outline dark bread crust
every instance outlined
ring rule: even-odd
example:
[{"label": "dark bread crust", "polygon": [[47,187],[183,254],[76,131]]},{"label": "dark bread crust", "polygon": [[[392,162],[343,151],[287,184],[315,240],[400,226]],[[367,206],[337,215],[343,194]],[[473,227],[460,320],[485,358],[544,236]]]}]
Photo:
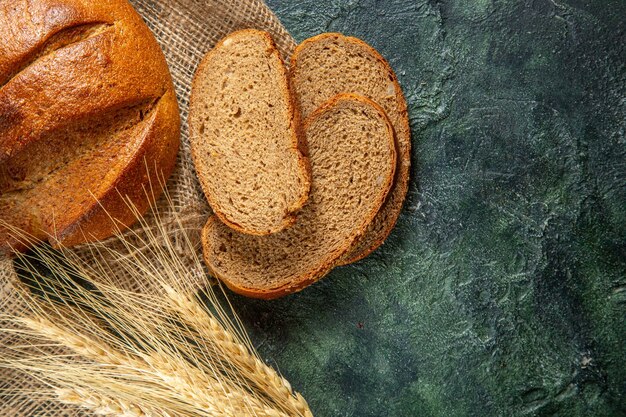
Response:
[{"label": "dark bread crust", "polygon": [[354,94],[339,94],[319,107],[316,111],[307,118],[303,125],[303,131],[307,131],[310,125],[327,111],[333,108],[343,101],[357,101],[373,108],[385,122],[388,134],[389,148],[391,152],[390,171],[388,176],[382,185],[379,197],[373,204],[371,212],[367,214],[349,238],[345,240],[345,244],[328,257],[328,262],[322,263],[315,268],[304,273],[298,279],[274,288],[250,288],[242,286],[235,282],[228,276],[224,275],[214,264],[214,260],[211,255],[211,248],[220,243],[212,241],[211,234],[214,228],[220,226],[217,216],[211,216],[202,231],[202,242],[205,262],[211,275],[221,280],[229,288],[238,294],[253,298],[266,299],[275,299],[299,291],[321,279],[336,266],[336,261],[353,248],[359,238],[365,231],[378,212],[393,185],[393,179],[397,164],[397,157],[395,147],[393,127],[382,107],[365,97]]},{"label": "dark bread crust", "polygon": [[[392,231],[402,210],[404,200],[408,191],[411,159],[411,135],[406,101],[396,75],[387,61],[372,47],[360,39],[343,35],[339,33],[324,33],[305,40],[297,46],[291,58],[290,70],[292,83],[295,83],[295,74],[298,69],[298,59],[301,53],[311,44],[331,39],[338,39],[365,49],[385,68],[387,75],[394,85],[397,107],[395,111],[399,114],[400,126],[395,126],[396,147],[398,154],[398,165],[395,176],[393,188],[389,194],[386,201],[367,232],[361,237],[354,247],[338,261],[337,265],[346,265],[362,259],[369,255],[381,245]],[[293,91],[297,93],[298,89],[293,85]],[[296,96],[298,103],[300,98]]]},{"label": "dark bread crust", "polygon": [[[276,233],[293,225],[296,220],[296,214],[308,200],[311,178],[310,164],[307,156],[306,145],[302,137],[301,119],[291,89],[291,84],[287,81],[279,86],[287,100],[290,114],[291,114],[290,123],[293,127],[291,141],[292,149],[296,153],[299,170],[303,173],[303,178],[305,186],[305,191],[301,196],[292,206],[288,208],[282,223],[278,226],[269,230],[261,231],[247,229],[228,218],[224,212],[225,211],[209,192],[208,180],[200,171],[201,160],[199,156],[202,146],[200,139],[201,134],[196,129],[194,123],[189,123],[189,127],[191,143],[191,153],[197,175],[206,198],[216,216],[225,224],[234,230],[242,233],[261,236]],[[199,108],[202,99],[198,93],[204,74],[209,68],[214,53],[229,39],[248,36],[260,36],[270,45],[269,49],[272,55],[280,61],[279,69],[284,80],[288,80],[289,75],[281,55],[274,41],[269,33],[255,29],[243,29],[231,33],[217,42],[215,46],[204,56],[197,69],[192,84],[192,92],[190,98],[190,120],[193,116],[194,109]]]},{"label": "dark bread crust", "polygon": [[[0,218],[23,229],[37,239],[49,239],[54,244],[69,246],[106,238],[136,221],[136,216],[123,199],[129,198],[140,213],[144,213],[161,191],[162,178],[170,175],[174,167],[179,144],[180,120],[174,88],[164,56],[152,34],[141,18],[126,0],[97,1],[93,0],[48,0],[28,1],[19,0],[0,5],[0,36],[9,47],[0,51]],[[80,126],[88,136],[91,124],[117,113],[132,122],[118,147],[122,152],[109,154],[97,144],[78,155],[68,146],[48,150],[47,154],[40,153],[50,138],[70,128]],[[0,252],[7,251],[9,246],[25,249],[11,238],[7,230],[0,228]],[[49,158],[61,161],[52,172],[36,172],[40,164]],[[18,185],[25,178],[15,178],[16,169],[37,177],[26,188]],[[15,160],[29,160],[33,162],[16,167]],[[60,172],[66,173],[68,178],[54,178]],[[92,170],[92,166],[103,166],[97,173]],[[111,130],[109,139],[120,132]],[[149,196],[149,182],[155,195]]]}]

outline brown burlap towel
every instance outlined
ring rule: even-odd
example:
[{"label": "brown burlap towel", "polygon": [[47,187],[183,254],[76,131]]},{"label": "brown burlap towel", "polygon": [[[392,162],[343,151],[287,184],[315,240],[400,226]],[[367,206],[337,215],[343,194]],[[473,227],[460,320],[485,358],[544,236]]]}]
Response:
[{"label": "brown burlap towel", "polygon": [[[208,217],[209,209],[201,192],[194,173],[190,153],[187,125],[188,103],[192,77],[201,57],[222,37],[235,30],[245,28],[256,28],[270,31],[284,57],[288,57],[296,44],[274,15],[261,0],[129,0],[143,17],[155,35],[165,53],[177,91],[183,123],[182,128],[182,143],[177,168],[168,183],[168,191],[174,204],[166,203],[162,198],[159,209],[166,223],[173,209],[192,229],[199,229]],[[51,417],[85,415],[84,413],[56,403],[36,401],[25,394],[16,396],[0,396],[0,416],[23,417]],[[10,261],[0,259],[0,311],[6,314],[19,314],[22,308],[11,284],[14,273]],[[0,376],[0,390],[22,390],[26,393],[37,391],[37,382],[16,372],[2,370]],[[11,344],[10,336],[0,333],[0,349]],[[136,287],[133,282],[125,282],[121,276],[120,284],[130,288]],[[89,254],[83,250],[84,259],[88,259]],[[6,327],[9,323],[0,323],[0,327]],[[110,244],[116,244],[113,239]]]}]

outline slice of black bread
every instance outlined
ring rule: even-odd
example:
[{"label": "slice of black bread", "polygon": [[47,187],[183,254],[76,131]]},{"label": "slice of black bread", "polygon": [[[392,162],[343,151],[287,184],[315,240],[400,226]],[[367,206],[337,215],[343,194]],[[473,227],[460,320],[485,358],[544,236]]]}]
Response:
[{"label": "slice of black bread", "polygon": [[266,236],[252,236],[236,232],[223,224],[215,217],[210,218],[203,230],[202,237],[205,260],[212,274],[222,280],[234,291],[244,295],[259,298],[274,298],[297,291],[321,278],[334,267],[338,259],[351,249],[356,240],[365,230],[379,210],[391,187],[396,165],[396,153],[392,126],[383,109],[372,101],[361,96],[348,94],[337,96],[319,108],[305,122],[304,131],[308,146],[312,175],[312,186],[309,201],[299,214],[297,222],[290,228],[278,233]]},{"label": "slice of black bread", "polygon": [[410,165],[411,141],[406,102],[394,73],[387,61],[373,48],[361,40],[336,33],[325,33],[306,40],[297,47],[291,59],[291,80],[299,110],[305,118],[327,100],[339,93],[356,93],[367,97],[380,105],[385,111],[395,130],[398,154],[398,165],[393,187],[386,201],[367,231],[354,248],[340,260],[338,264],[346,264],[362,259],[382,244],[393,228],[400,214],[408,188]]},{"label": "slice of black bread", "polygon": [[205,57],[199,67],[194,79],[191,98],[189,119],[192,154],[202,188],[213,210],[222,221],[240,232],[257,235],[265,235],[278,232],[292,225],[295,220],[295,212],[301,209],[308,197],[310,182],[308,163],[299,146],[299,117],[296,113],[290,90],[286,69],[277,49],[269,34],[258,30],[246,29],[231,34],[219,42]]}]

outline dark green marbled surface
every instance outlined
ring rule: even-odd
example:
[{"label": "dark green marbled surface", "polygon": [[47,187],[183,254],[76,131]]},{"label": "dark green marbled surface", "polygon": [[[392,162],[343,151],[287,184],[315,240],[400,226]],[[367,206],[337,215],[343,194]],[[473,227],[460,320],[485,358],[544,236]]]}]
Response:
[{"label": "dark green marbled surface", "polygon": [[334,271],[329,277],[299,294],[269,303],[234,298],[264,357],[277,366],[308,399],[316,416],[626,416],[626,34],[626,2],[622,0],[500,0],[268,1],[297,40],[326,31],[339,31],[362,38],[380,50],[397,72],[409,103],[414,145],[412,183],[400,223],[383,248],[363,262]]}]

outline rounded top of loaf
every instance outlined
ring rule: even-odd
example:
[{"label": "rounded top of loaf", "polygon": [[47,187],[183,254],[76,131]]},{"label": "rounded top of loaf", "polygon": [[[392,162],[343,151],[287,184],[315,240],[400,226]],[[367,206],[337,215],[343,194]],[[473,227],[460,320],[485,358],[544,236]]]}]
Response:
[{"label": "rounded top of loaf", "polygon": [[[129,226],[136,218],[121,197],[127,196],[142,214],[151,200],[144,191],[151,179],[158,185],[157,174],[168,176],[173,169],[178,147],[180,122],[174,89],[165,58],[151,32],[126,0],[18,0],[0,4],[0,36],[7,47],[0,49],[0,218],[40,239],[54,235],[56,243],[71,245],[108,237],[119,227]],[[0,249],[11,243],[6,230],[0,229]],[[119,222],[116,226],[109,215]]]}]

